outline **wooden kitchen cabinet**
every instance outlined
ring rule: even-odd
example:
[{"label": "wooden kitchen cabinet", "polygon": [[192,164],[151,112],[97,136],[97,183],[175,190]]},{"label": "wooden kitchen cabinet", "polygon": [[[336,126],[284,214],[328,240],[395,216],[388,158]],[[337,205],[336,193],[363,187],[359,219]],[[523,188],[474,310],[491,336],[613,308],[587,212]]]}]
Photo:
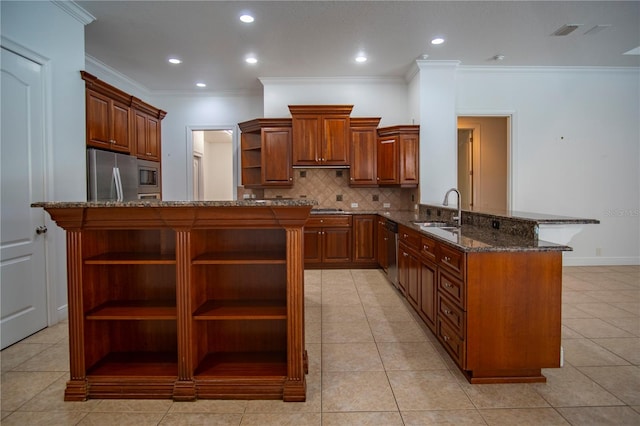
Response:
[{"label": "wooden kitchen cabinet", "polygon": [[387,229],[387,221],[385,218],[378,216],[377,219],[377,260],[378,264],[383,270],[386,274],[388,271],[389,262],[388,255],[388,239],[392,237]]},{"label": "wooden kitchen cabinet", "polygon": [[131,121],[131,111],[126,103],[109,97],[93,90],[88,89],[86,92],[86,124],[87,144],[88,146],[126,153],[130,153]]},{"label": "wooden kitchen cabinet", "polygon": [[67,231],[69,310],[70,376],[65,392],[65,401],[80,401],[91,398],[164,398],[178,400],[192,400],[200,398],[231,399],[282,399],[286,401],[304,401],[306,397],[305,374],[309,365],[304,348],[302,230],[312,206],[223,206],[165,205],[134,207],[84,207],[77,203],[68,207],[55,203],[46,209],[59,226]]},{"label": "wooden kitchen cabinet", "polygon": [[241,154],[242,184],[248,188],[275,187],[293,187],[292,150],[292,131],[290,119],[256,119],[247,122],[239,123],[241,134]]},{"label": "wooden kitchen cabinet", "polygon": [[350,115],[353,105],[290,105],[289,109],[292,115],[293,159],[293,166],[350,166],[350,143],[349,139],[350,123]]},{"label": "wooden kitchen cabinet", "polygon": [[165,117],[166,113],[134,97],[133,96],[132,101],[134,121],[133,130],[133,144],[137,158],[158,162],[161,161],[161,120]]},{"label": "wooden kitchen cabinet", "polygon": [[377,151],[376,147],[377,139],[377,127],[381,118],[354,118],[352,117],[350,121],[351,125],[350,130],[350,179],[349,184],[353,187],[373,187],[378,186],[377,179]]},{"label": "wooden kitchen cabinet", "polygon": [[403,125],[381,128],[377,130],[378,135],[377,142],[377,181],[379,185],[394,185],[404,187],[417,187],[419,183],[419,125]]},{"label": "wooden kitchen cabinet", "polygon": [[489,252],[464,252],[451,245],[436,240],[404,226],[399,226],[399,280],[407,299],[459,367],[470,383],[545,382],[545,378],[540,369],[560,367],[560,324],[562,253],[557,251]]},{"label": "wooden kitchen cabinet", "polygon": [[377,215],[353,215],[353,263],[360,265],[360,267],[364,267],[368,266],[375,267],[377,264]]},{"label": "wooden kitchen cabinet", "polygon": [[161,121],[167,113],[111,85],[84,71],[80,71],[81,77],[85,81],[86,93],[86,128],[87,146],[134,155],[139,158],[157,162],[161,161]]},{"label": "wooden kitchen cabinet", "polygon": [[304,257],[305,267],[342,267],[352,261],[352,256],[351,252],[352,244],[352,223],[350,215],[312,215],[308,220],[305,226],[304,233]]}]

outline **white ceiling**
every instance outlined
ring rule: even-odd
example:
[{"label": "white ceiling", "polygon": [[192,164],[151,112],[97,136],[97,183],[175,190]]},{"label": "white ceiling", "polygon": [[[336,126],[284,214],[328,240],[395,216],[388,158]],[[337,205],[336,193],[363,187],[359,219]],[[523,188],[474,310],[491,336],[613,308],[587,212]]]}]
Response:
[{"label": "white ceiling", "polygon": [[[640,67],[640,56],[622,54],[640,45],[640,1],[281,1],[80,1],[76,2],[97,19],[86,27],[86,54],[129,78],[148,90],[161,92],[242,91],[260,89],[260,77],[404,77],[416,61],[426,55],[428,60],[459,60],[462,66],[573,66]],[[551,34],[564,24],[579,24],[579,28],[568,36],[558,37]],[[242,24],[238,18],[243,11],[250,11],[257,18],[253,24]],[[370,59],[364,64],[355,63],[354,57],[362,49]],[[443,36],[447,41],[438,47],[428,43],[434,36]],[[260,60],[256,65],[245,64],[244,59],[251,52]],[[610,26],[595,34],[584,34],[595,25]],[[180,57],[184,62],[177,66],[168,64],[167,59],[172,56]],[[206,82],[207,89],[195,88],[196,81]],[[504,55],[504,61],[491,59],[498,54]]]}]

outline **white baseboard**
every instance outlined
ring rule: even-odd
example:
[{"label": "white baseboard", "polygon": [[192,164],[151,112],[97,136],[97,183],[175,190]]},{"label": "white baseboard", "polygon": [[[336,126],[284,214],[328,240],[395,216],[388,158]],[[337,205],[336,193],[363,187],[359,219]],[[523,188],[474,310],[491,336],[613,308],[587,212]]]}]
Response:
[{"label": "white baseboard", "polygon": [[628,265],[640,265],[640,257],[573,257],[565,256],[563,259],[563,266],[605,266]]}]

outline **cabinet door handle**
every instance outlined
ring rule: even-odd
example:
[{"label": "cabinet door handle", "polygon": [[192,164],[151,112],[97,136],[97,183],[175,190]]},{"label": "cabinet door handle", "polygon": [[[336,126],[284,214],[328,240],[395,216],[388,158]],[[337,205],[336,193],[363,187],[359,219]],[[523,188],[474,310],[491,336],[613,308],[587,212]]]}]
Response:
[{"label": "cabinet door handle", "polygon": [[446,335],[443,335],[443,339],[446,343],[447,342],[450,340],[450,337]]},{"label": "cabinet door handle", "polygon": [[426,252],[427,251],[429,250],[429,246],[428,245],[424,245],[423,248]]},{"label": "cabinet door handle", "polygon": [[450,315],[452,314],[452,310],[451,312],[450,310],[445,308],[444,311],[444,312],[446,315]]},{"label": "cabinet door handle", "polygon": [[453,287],[452,286],[450,283],[446,282],[442,285],[444,285],[444,287],[449,288],[449,289]]},{"label": "cabinet door handle", "polygon": [[443,261],[448,262],[446,263],[450,262],[451,258],[447,256],[444,256],[443,259]]},{"label": "cabinet door handle", "polygon": [[46,226],[38,226],[36,229],[36,234],[40,235],[46,233],[47,233],[48,230]]},{"label": "cabinet door handle", "polygon": [[408,257],[408,253],[403,253],[404,258],[405,257]]}]

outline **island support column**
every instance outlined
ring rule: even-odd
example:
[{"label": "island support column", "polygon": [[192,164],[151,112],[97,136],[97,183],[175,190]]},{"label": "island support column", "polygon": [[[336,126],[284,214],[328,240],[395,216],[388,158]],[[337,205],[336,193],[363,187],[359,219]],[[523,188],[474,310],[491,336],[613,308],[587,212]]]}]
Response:
[{"label": "island support column", "polygon": [[[299,227],[285,227],[286,232],[287,262],[287,305],[288,327],[287,331],[288,339],[287,355],[288,359],[287,366],[287,377],[283,391],[283,401],[306,401],[306,388],[304,358],[305,346],[304,337],[304,274],[303,251],[303,229]],[[298,317],[301,321],[290,320]]]},{"label": "island support column", "polygon": [[192,313],[190,292],[191,274],[191,235],[189,230],[176,230],[176,291],[178,327],[178,380],[174,383],[173,399],[177,401],[188,401],[196,399],[196,389],[193,374],[194,369],[193,360],[193,349],[192,340],[193,328],[191,318]]},{"label": "island support column", "polygon": [[82,231],[75,230],[67,230],[66,240],[67,246],[67,283],[69,304],[68,309],[70,361],[70,379],[67,383],[64,396],[64,401],[83,401],[87,399],[88,391],[85,366],[84,349],[84,318],[82,283],[83,262],[82,257]]}]

